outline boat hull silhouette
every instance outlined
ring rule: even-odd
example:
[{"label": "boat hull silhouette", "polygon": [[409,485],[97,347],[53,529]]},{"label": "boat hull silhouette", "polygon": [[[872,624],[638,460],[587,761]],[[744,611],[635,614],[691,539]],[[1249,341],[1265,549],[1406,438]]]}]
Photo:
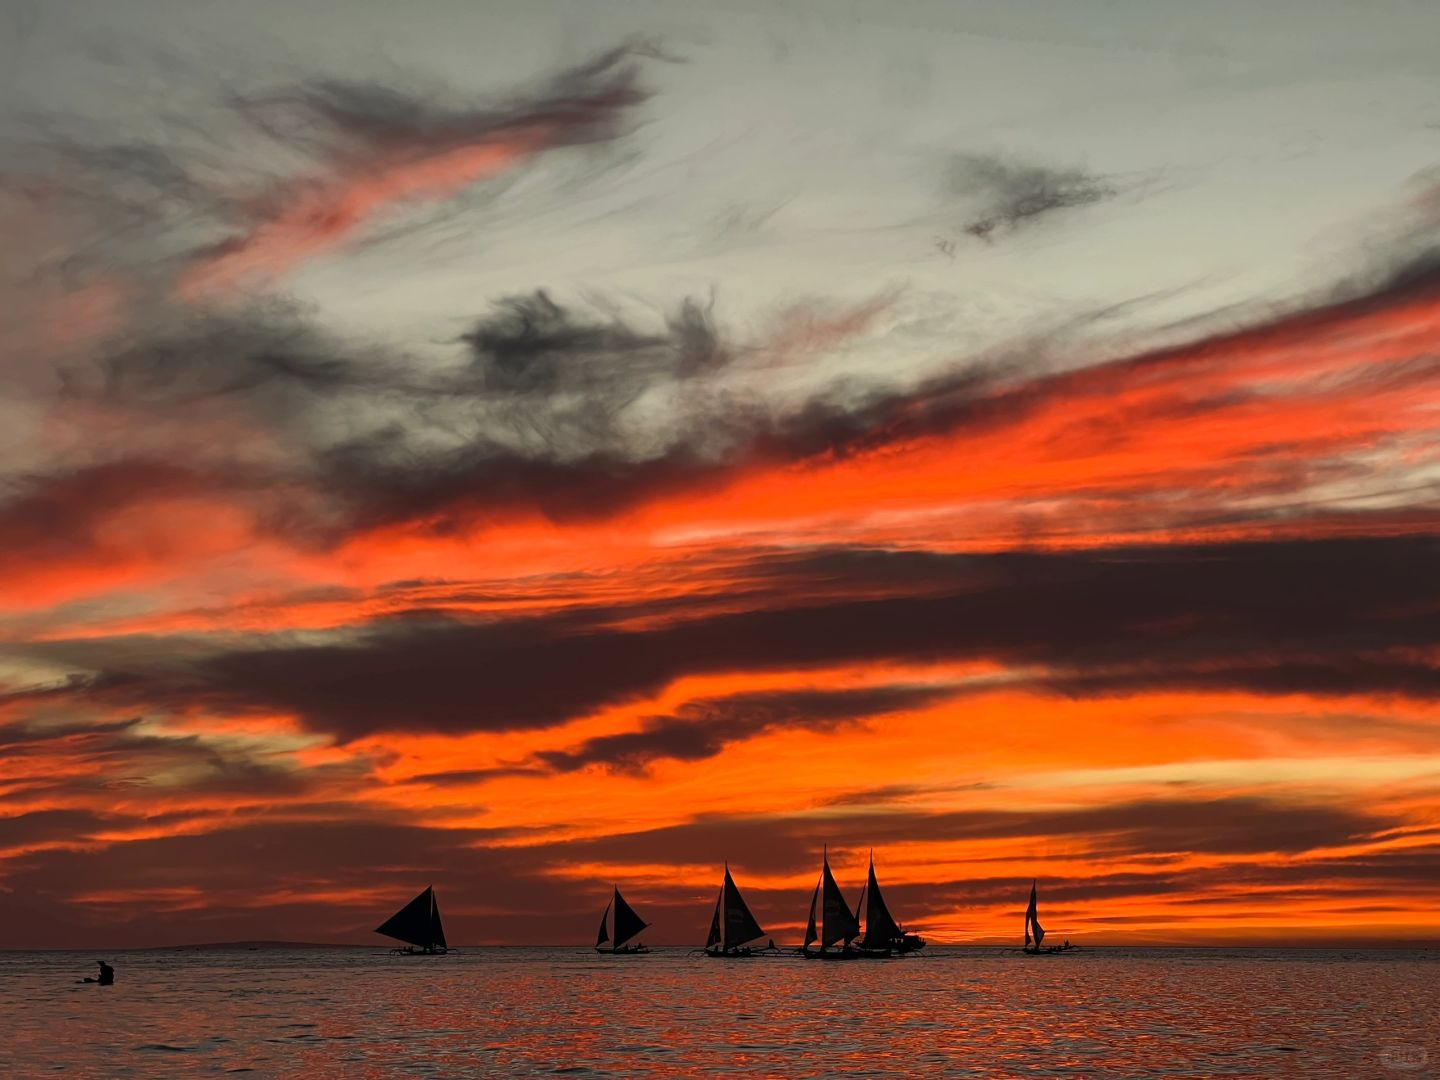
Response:
[{"label": "boat hull silhouette", "polygon": [[859,946],[854,950],[859,959],[893,959],[897,954],[893,948],[883,947],[871,947]]},{"label": "boat hull silhouette", "polygon": [[1031,956],[1044,956],[1053,955],[1075,951],[1079,947],[1071,944],[1061,944],[1063,945],[1040,947],[1042,948],[1026,948],[1021,950],[1024,955]]},{"label": "boat hull silhouette", "polygon": [[835,961],[846,961],[857,960],[865,958],[858,950],[847,948],[835,950],[817,950],[801,949],[801,955],[808,960]]}]

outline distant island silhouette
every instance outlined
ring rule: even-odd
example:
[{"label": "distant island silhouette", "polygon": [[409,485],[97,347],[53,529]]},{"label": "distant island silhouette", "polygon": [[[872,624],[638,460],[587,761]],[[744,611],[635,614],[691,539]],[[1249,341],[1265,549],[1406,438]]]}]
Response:
[{"label": "distant island silhouette", "polygon": [[231,941],[142,947],[137,951],[233,950],[237,951],[252,950],[335,949],[366,947],[342,943],[320,943],[297,941],[259,940]]}]

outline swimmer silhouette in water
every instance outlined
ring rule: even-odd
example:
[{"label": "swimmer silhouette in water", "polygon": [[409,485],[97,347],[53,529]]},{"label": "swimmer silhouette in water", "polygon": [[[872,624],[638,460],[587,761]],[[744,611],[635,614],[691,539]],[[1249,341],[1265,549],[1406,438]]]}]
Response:
[{"label": "swimmer silhouette in water", "polygon": [[98,979],[89,977],[80,981],[86,983],[97,983],[100,985],[113,985],[114,981],[114,968],[101,960],[97,960],[100,970]]}]

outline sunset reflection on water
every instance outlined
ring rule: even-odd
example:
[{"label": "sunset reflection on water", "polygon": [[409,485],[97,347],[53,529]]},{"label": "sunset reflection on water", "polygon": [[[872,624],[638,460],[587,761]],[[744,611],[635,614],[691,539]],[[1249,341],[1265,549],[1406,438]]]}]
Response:
[{"label": "sunset reflection on water", "polygon": [[90,954],[8,954],[0,962],[0,1063],[8,1077],[62,1071],[85,1076],[213,1075],[245,1070],[261,1075],[326,1077],[459,1076],[553,1072],[587,1075],[818,1074],[1325,1076],[1425,1075],[1440,1056],[1434,986],[1440,973],[1440,953],[1088,949],[1068,956],[1028,959],[1003,950],[935,948],[920,956],[875,963],[816,964],[789,957],[723,963],[664,948],[644,957],[598,958],[579,949],[476,949],[434,959],[396,958],[374,950],[116,953],[116,987],[77,986]]}]

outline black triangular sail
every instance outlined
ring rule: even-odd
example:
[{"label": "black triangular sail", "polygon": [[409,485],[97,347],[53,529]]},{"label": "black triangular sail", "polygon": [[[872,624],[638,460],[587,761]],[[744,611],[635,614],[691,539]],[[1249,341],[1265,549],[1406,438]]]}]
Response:
[{"label": "black triangular sail", "polygon": [[625,900],[616,887],[613,898],[613,903],[615,912],[614,923],[614,948],[619,949],[648,926]]},{"label": "black triangular sail", "polygon": [[765,932],[754,918],[732,878],[727,865],[722,889],[723,925],[723,945],[726,950],[737,948],[752,940],[765,936]]},{"label": "black triangular sail", "polygon": [[705,947],[709,949],[721,944],[722,937],[721,924],[721,912],[723,904],[724,892],[723,886],[718,895]]},{"label": "black triangular sail", "polygon": [[866,888],[868,902],[866,909],[866,930],[863,943],[866,947],[881,948],[891,946],[902,938],[903,932],[890,913],[881,892],[875,872],[872,855]]},{"label": "black triangular sail", "polygon": [[1034,949],[1039,949],[1045,935],[1045,931],[1038,920],[1036,883],[1032,880],[1032,888],[1026,914],[1025,937],[1027,948],[1030,944],[1033,936]]},{"label": "black triangular sail", "polygon": [[399,940],[416,947],[429,950],[446,948],[446,942],[433,887],[428,887],[374,931],[380,934]]},{"label": "black triangular sail", "polygon": [[848,942],[859,934],[859,927],[855,915],[850,909],[830,870],[827,852],[824,858],[822,873],[822,925],[820,941],[823,949],[841,940]]},{"label": "black triangular sail", "polygon": [[448,948],[438,908],[438,902],[435,898],[432,887],[431,892],[431,940],[434,947],[443,950]]},{"label": "black triangular sail", "polygon": [[607,929],[607,921],[611,909],[611,905],[607,904],[600,921],[595,948],[596,946],[597,950],[609,940],[609,935]]}]

